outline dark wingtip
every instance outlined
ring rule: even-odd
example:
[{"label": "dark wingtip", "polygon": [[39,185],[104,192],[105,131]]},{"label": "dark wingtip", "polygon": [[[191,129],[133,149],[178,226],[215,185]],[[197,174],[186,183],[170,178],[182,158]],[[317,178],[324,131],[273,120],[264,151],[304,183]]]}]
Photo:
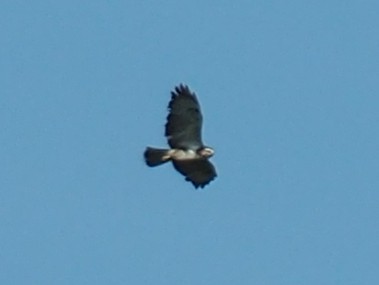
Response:
[{"label": "dark wingtip", "polygon": [[175,86],[175,90],[179,93],[185,92],[189,92],[189,90],[188,86],[182,83],[180,83],[176,88]]},{"label": "dark wingtip", "polygon": [[175,86],[173,91],[171,91],[171,99],[168,106],[169,109],[172,108],[172,105],[174,101],[178,96],[182,95],[186,96],[190,96],[195,97],[195,94],[191,92],[189,88],[186,84],[180,83],[179,85]]},{"label": "dark wingtip", "polygon": [[193,94],[190,90],[188,86],[188,85],[181,83],[174,88],[174,91],[171,92],[171,94],[178,95],[182,94],[189,95],[193,95]]},{"label": "dark wingtip", "polygon": [[215,179],[213,178],[210,180],[204,183],[198,183],[194,182],[187,178],[184,180],[191,182],[197,191],[199,187],[200,188],[202,189]]}]

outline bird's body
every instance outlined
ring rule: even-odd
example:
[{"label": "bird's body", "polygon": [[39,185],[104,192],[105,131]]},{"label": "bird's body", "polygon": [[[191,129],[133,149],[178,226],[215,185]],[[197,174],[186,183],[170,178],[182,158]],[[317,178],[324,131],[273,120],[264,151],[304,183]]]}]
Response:
[{"label": "bird's body", "polygon": [[157,166],[166,162],[172,161],[175,169],[187,178],[185,179],[191,182],[196,188],[205,186],[217,176],[215,169],[208,159],[214,154],[213,149],[204,145],[201,138],[202,116],[199,103],[194,93],[191,92],[187,86],[183,85],[175,86],[175,91],[171,92],[172,97],[168,107],[169,111],[167,118],[167,122],[165,126],[165,135],[168,139],[168,143],[171,149],[160,149],[147,147],[144,154],[145,160],[148,166]]}]

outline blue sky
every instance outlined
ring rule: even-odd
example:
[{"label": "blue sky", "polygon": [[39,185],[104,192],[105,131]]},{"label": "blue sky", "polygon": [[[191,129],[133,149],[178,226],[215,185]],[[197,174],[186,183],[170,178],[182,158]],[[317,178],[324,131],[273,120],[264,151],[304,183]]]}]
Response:
[{"label": "blue sky", "polygon": [[[0,135],[0,284],[7,284],[308,284],[379,284],[379,150],[378,114],[379,98],[379,22],[377,1],[180,1],[3,1],[0,5],[1,58]],[[188,84],[198,95],[204,114],[204,141],[217,150],[213,160],[220,177],[198,192],[168,165],[153,169],[145,166],[141,155],[146,145],[165,146],[163,132],[170,90],[178,83]]]}]

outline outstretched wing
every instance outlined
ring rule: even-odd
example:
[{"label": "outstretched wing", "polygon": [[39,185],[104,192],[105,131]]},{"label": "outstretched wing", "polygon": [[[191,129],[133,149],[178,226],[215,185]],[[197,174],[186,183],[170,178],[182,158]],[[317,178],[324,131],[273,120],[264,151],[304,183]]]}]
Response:
[{"label": "outstretched wing", "polygon": [[200,107],[195,94],[191,92],[187,86],[183,85],[179,85],[171,94],[172,96],[168,106],[169,110],[169,114],[167,117],[167,122],[165,128],[165,135],[171,148],[197,149],[203,146],[201,137],[202,117]]},{"label": "outstretched wing", "polygon": [[213,180],[217,176],[215,168],[211,162],[207,159],[194,159],[192,160],[173,160],[173,164],[176,170],[186,177],[186,180],[191,182],[196,188],[200,187],[202,188]]}]

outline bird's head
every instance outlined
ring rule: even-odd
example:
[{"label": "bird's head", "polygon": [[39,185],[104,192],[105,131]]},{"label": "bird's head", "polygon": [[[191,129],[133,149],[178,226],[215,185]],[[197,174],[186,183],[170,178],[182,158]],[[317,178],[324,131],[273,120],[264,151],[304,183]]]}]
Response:
[{"label": "bird's head", "polygon": [[212,148],[208,147],[205,147],[201,148],[198,152],[199,155],[206,158],[212,157],[214,154],[214,150]]}]

